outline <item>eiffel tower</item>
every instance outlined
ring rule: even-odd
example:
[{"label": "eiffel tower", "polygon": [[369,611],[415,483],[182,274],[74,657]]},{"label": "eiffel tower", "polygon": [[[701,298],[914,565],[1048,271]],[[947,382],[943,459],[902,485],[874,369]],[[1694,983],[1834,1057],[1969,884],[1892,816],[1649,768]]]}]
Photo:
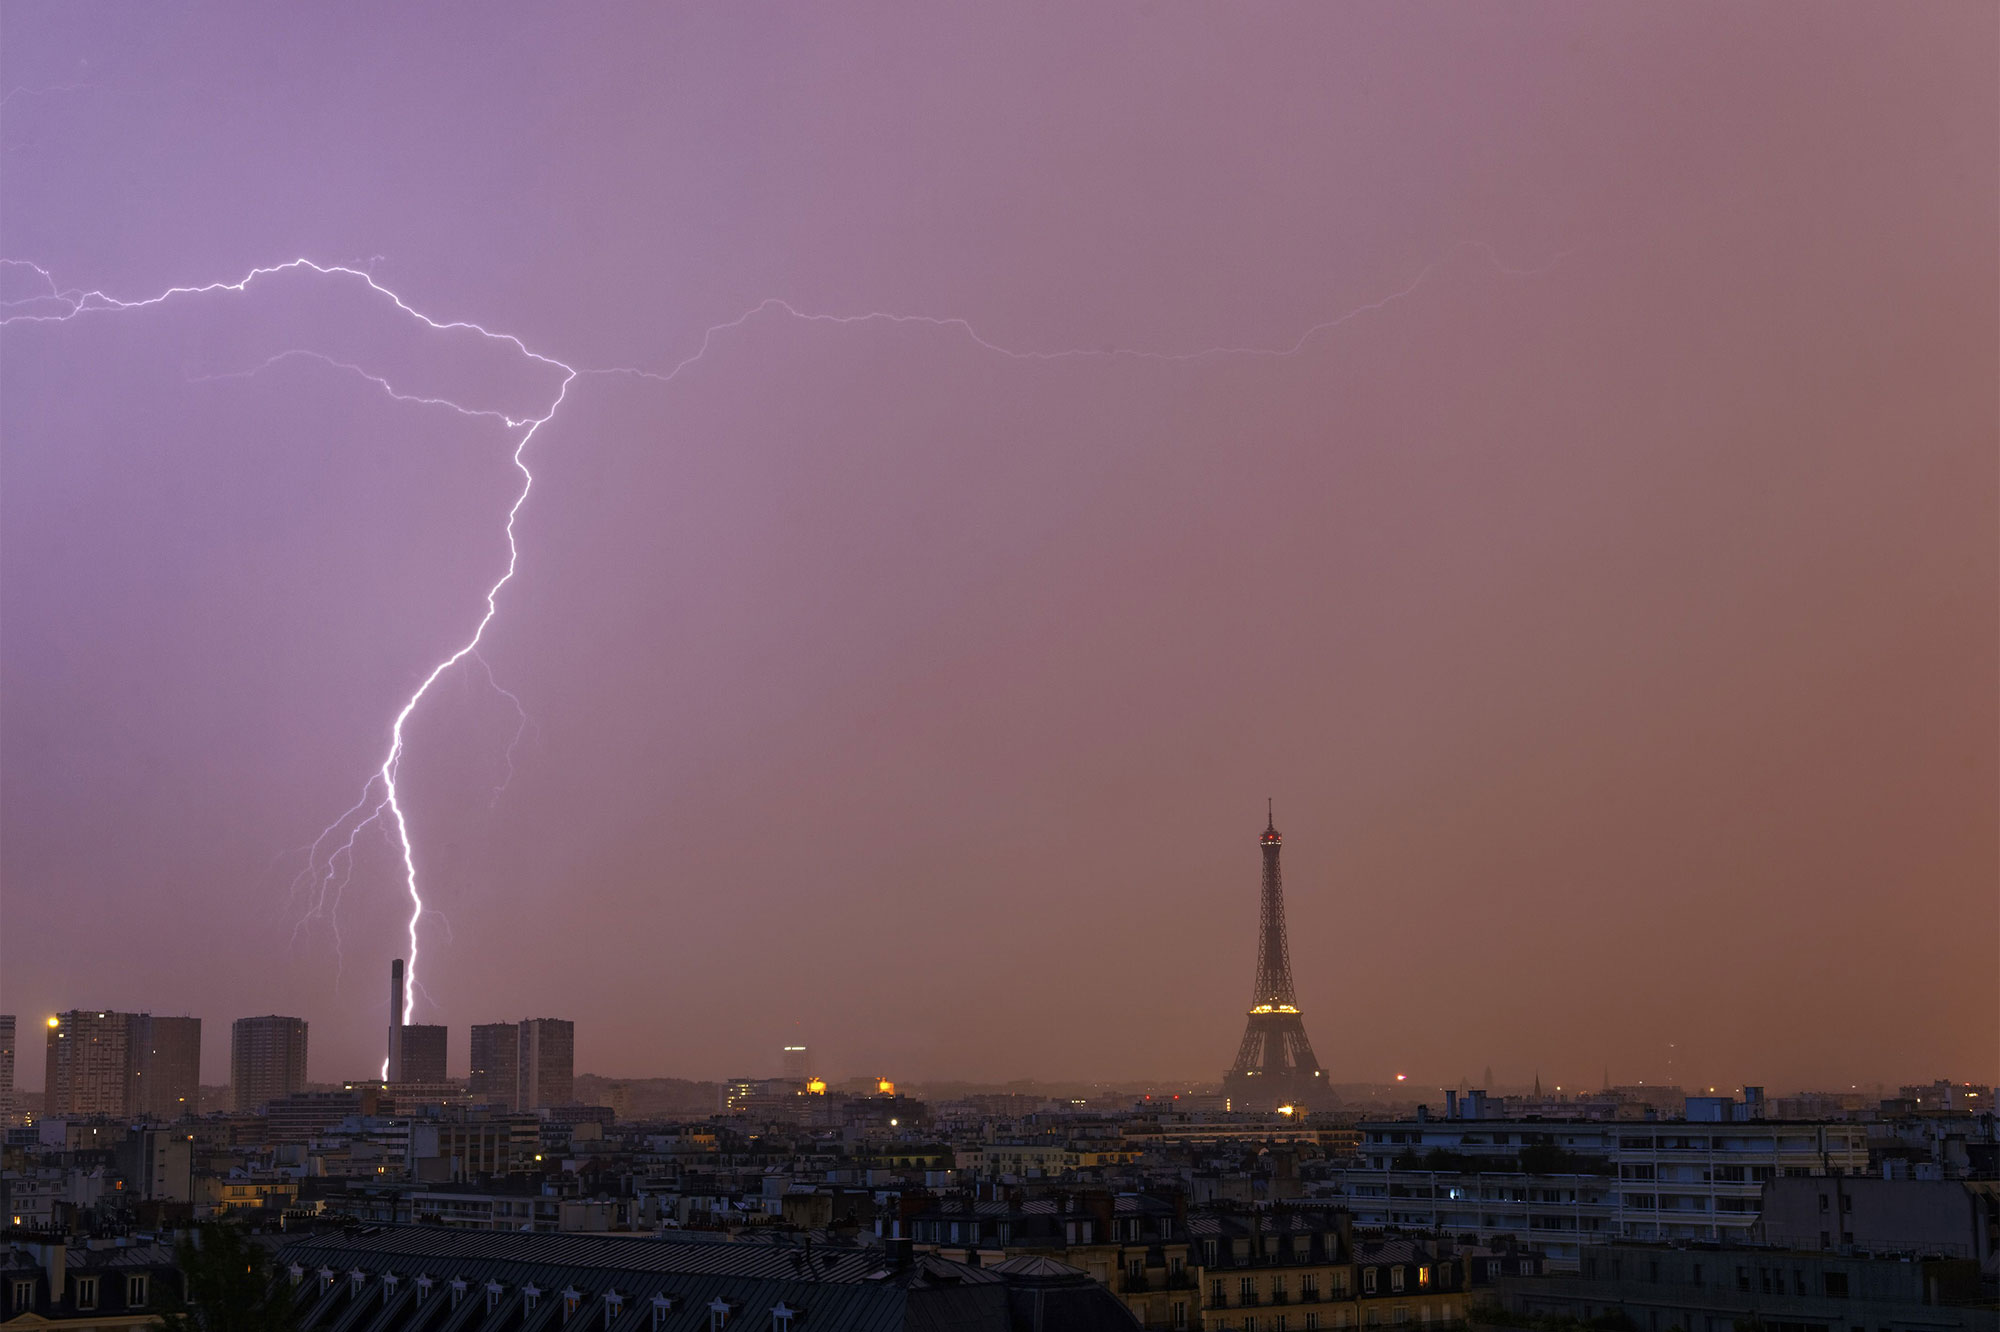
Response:
[{"label": "eiffel tower", "polygon": [[1308,1107],[1326,1102],[1326,1083],[1303,1026],[1292,978],[1284,913],[1280,860],[1282,839],[1267,805],[1267,826],[1260,839],[1263,862],[1258,968],[1246,1030],[1234,1063],[1224,1079],[1224,1090],[1232,1109],[1268,1110],[1283,1106]]}]

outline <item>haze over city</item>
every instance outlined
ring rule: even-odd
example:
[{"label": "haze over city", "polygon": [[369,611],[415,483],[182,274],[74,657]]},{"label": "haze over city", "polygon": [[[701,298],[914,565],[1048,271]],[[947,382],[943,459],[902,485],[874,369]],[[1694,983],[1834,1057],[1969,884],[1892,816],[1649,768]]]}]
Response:
[{"label": "haze over city", "polygon": [[[573,1019],[577,1073],[706,1079],[772,1074],[779,1046],[804,1041],[841,1077],[1219,1082],[1239,1044],[1259,958],[1259,835],[1275,802],[1297,1002],[1331,1081],[1847,1089],[2000,1075],[2000,461],[1996,452],[1996,15],[1991,5],[1658,4],[513,10],[6,7],[0,68],[0,1004],[33,1037],[47,1015],[91,1007],[204,1017],[203,1081],[228,1081],[227,1021],[263,1013],[307,1018],[314,1080],[371,1077],[382,1061],[389,959],[409,955],[410,895],[392,819],[365,828],[400,708],[479,625],[523,479],[510,457],[532,419],[517,565],[479,642],[412,709],[396,779],[423,899],[415,1023]],[[19,1085],[39,1089],[43,1064],[24,1039]]]}]

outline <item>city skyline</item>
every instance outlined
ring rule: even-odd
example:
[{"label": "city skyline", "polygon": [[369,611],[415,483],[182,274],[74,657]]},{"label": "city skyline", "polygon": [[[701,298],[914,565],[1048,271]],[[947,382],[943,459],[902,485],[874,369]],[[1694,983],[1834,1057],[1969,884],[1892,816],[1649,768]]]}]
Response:
[{"label": "city skyline", "polygon": [[384,1057],[383,965],[409,960],[408,1020],[464,1074],[472,1027],[563,1014],[578,1070],[732,1078],[797,1037],[840,1069],[912,1080],[1219,1078],[1238,1045],[1258,951],[1255,829],[1276,797],[1293,980],[1328,1081],[1456,1083],[1470,1070],[1803,1088],[2000,1076],[2000,459],[1995,434],[1999,201],[1991,7],[1648,6],[1167,11],[1136,4],[1064,12],[610,13],[466,25],[442,16],[56,9],[9,17],[0,267],[0,1003],[31,1037],[58,1012],[183,1013],[204,1020],[202,1082],[228,1064],[227,1023],[277,1013],[310,1023],[314,1066],[365,1077]]}]

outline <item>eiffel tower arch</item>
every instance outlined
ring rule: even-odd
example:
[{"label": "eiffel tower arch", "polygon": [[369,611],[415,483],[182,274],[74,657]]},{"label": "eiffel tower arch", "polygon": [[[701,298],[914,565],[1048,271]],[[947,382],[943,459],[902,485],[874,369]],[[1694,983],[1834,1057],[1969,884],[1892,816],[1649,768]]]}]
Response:
[{"label": "eiffel tower arch", "polygon": [[1268,1110],[1287,1105],[1306,1107],[1324,1105],[1328,1099],[1326,1081],[1304,1029],[1291,972],[1284,910],[1280,859],[1283,840],[1267,810],[1267,826],[1260,838],[1263,868],[1257,974],[1245,1032],[1234,1063],[1224,1078],[1224,1092],[1234,1110]]}]

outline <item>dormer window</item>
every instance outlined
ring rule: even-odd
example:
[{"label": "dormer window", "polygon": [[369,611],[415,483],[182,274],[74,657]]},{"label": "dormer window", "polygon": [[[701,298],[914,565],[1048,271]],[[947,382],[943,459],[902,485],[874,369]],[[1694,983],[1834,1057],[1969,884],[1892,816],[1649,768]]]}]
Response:
[{"label": "dormer window", "polygon": [[420,1306],[428,1299],[432,1292],[434,1283],[428,1275],[420,1275],[415,1283],[416,1301]]},{"label": "dormer window", "polygon": [[718,1297],[709,1307],[710,1318],[709,1323],[710,1332],[722,1332],[727,1327],[733,1307],[729,1301]]},{"label": "dormer window", "polygon": [[127,1276],[125,1292],[125,1304],[128,1309],[143,1308],[149,1301],[149,1276],[145,1274],[133,1274]]},{"label": "dormer window", "polygon": [[622,1313],[624,1304],[623,1296],[614,1290],[606,1292],[603,1298],[604,1310],[604,1325],[607,1331]]},{"label": "dormer window", "polygon": [[303,1280],[304,1268],[298,1264],[291,1264],[288,1268],[289,1283],[295,1287]]},{"label": "dormer window", "polygon": [[495,1311],[503,1291],[502,1285],[497,1282],[490,1282],[485,1286],[486,1302],[486,1309],[489,1314]]},{"label": "dormer window", "polygon": [[78,1310],[94,1310],[98,1304],[98,1279],[95,1275],[74,1277],[75,1305]]},{"label": "dormer window", "polygon": [[665,1295],[657,1295],[651,1300],[652,1320],[652,1327],[656,1332],[663,1326],[672,1306],[672,1298]]},{"label": "dormer window", "polygon": [[794,1319],[799,1311],[795,1310],[781,1302],[771,1308],[773,1332],[791,1332],[794,1326]]},{"label": "dormer window", "polygon": [[522,1289],[524,1315],[533,1312],[537,1307],[542,1293],[537,1287],[530,1285]]}]

